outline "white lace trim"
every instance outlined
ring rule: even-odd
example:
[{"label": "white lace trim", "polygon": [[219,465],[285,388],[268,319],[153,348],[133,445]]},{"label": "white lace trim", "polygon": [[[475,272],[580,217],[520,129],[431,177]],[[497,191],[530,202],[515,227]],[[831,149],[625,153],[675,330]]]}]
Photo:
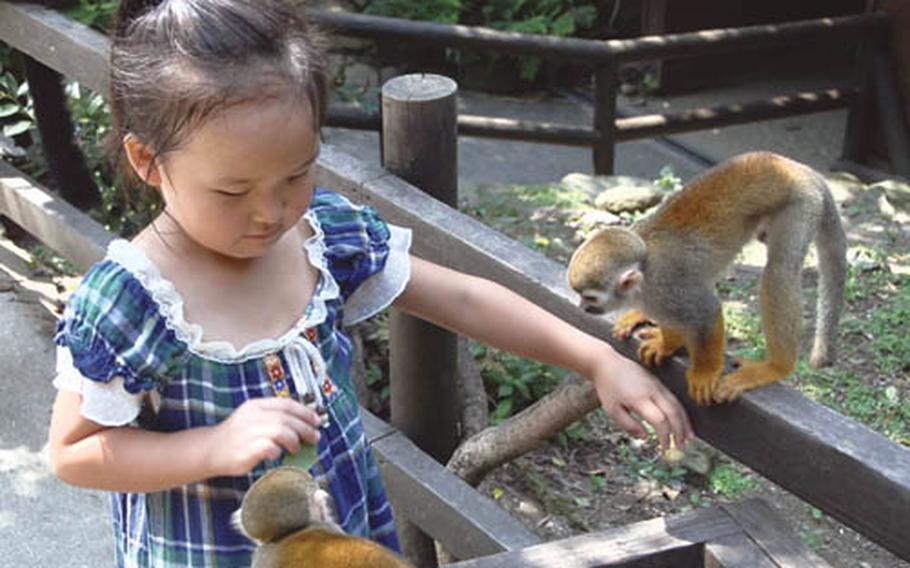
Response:
[{"label": "white lace trim", "polygon": [[412,237],[412,230],[392,225],[388,225],[390,232],[390,238],[388,243],[390,251],[383,270],[366,279],[351,295],[345,303],[345,307],[343,325],[352,325],[370,317],[388,307],[404,290],[410,278],[410,260],[409,253]]},{"label": "white lace trim", "polygon": [[340,290],[328,268],[325,253],[326,247],[323,231],[312,210],[303,215],[313,228],[313,234],[303,244],[311,264],[319,270],[321,278],[311,302],[311,306],[292,328],[277,338],[268,338],[255,341],[239,349],[229,342],[221,340],[205,341],[203,327],[185,320],[183,299],[172,283],[162,276],[158,269],[140,249],[128,241],[121,239],[114,240],[108,247],[107,258],[121,265],[132,274],[149,293],[158,306],[159,311],[164,318],[166,326],[173,331],[178,339],[187,345],[189,350],[200,357],[225,363],[235,363],[263,356],[268,353],[282,350],[306,329],[322,323],[327,315],[326,301],[339,297]]},{"label": "white lace trim", "polygon": [[86,379],[74,366],[71,353],[67,347],[59,346],[56,349],[56,376],[52,384],[58,389],[82,395],[82,403],[80,412],[82,416],[100,425],[113,427],[127,425],[137,418],[141,409],[142,393],[130,394],[123,385],[123,377],[115,376],[107,384]]}]

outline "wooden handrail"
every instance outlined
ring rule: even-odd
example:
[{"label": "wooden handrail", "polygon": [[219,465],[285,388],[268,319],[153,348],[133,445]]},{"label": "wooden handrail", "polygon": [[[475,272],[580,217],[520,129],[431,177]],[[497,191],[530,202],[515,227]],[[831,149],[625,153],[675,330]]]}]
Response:
[{"label": "wooden handrail", "polygon": [[353,36],[378,40],[393,39],[452,47],[482,49],[517,55],[528,55],[565,60],[595,66],[612,61],[626,62],[677,57],[687,57],[722,52],[806,42],[837,42],[886,31],[889,19],[885,13],[874,13],[736,28],[715,29],[630,39],[594,40],[502,31],[489,28],[442,24],[352,13],[335,10],[314,10],[309,13],[314,21],[325,28]]}]

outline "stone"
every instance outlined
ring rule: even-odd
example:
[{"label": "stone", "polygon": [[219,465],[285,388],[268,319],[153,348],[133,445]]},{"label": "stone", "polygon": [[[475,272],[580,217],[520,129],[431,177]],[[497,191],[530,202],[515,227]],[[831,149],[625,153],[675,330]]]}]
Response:
[{"label": "stone", "polygon": [[910,184],[894,180],[886,180],[869,186],[869,190],[880,189],[887,198],[889,203],[895,208],[905,211],[910,211]]},{"label": "stone", "polygon": [[664,193],[648,180],[630,176],[601,176],[578,173],[571,173],[564,177],[559,183],[568,190],[581,191],[587,194],[593,201],[596,208],[615,213],[643,210],[659,203]]},{"label": "stone", "polygon": [[594,200],[595,207],[615,214],[645,210],[658,204],[663,199],[663,193],[652,186],[642,186],[619,186],[601,192]]}]

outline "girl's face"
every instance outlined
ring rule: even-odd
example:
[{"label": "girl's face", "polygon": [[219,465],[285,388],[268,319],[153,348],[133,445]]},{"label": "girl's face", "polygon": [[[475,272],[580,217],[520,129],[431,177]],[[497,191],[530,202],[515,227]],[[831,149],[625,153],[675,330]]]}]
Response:
[{"label": "girl's face", "polygon": [[[235,259],[253,258],[263,255],[290,229],[294,227],[310,205],[314,190],[312,166],[319,152],[318,136],[305,104],[279,99],[267,99],[232,106],[218,113],[191,133],[183,145],[166,155],[153,166],[147,182],[161,190],[166,211],[188,238],[210,251]],[[148,170],[142,159],[144,148],[138,141],[127,139],[127,156],[143,178]]]}]

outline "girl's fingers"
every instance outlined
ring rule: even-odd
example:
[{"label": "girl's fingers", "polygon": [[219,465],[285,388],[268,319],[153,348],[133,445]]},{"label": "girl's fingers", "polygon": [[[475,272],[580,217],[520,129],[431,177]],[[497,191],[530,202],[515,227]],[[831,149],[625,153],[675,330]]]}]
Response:
[{"label": "girl's fingers", "polygon": [[683,450],[684,446],[694,435],[691,423],[685,410],[679,402],[672,395],[664,396],[659,393],[651,399],[662,411],[668,417],[673,435],[678,447]]},{"label": "girl's fingers", "polygon": [[635,411],[646,421],[653,427],[657,435],[661,448],[665,449],[669,447],[669,437],[671,430],[671,425],[668,417],[661,408],[649,399],[645,399],[637,404]]},{"label": "girl's fingers", "polygon": [[610,409],[606,409],[608,414],[619,427],[631,435],[637,438],[645,438],[646,432],[642,425],[622,406],[617,406]]}]

